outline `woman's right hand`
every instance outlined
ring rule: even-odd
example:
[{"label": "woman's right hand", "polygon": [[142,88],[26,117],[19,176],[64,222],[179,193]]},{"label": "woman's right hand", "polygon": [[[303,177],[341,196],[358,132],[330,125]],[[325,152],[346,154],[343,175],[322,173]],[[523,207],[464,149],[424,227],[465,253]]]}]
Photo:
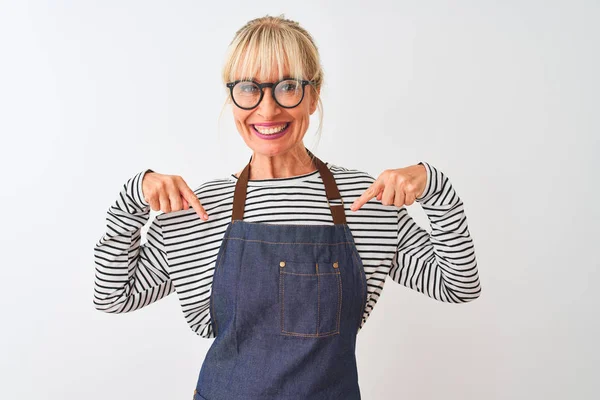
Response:
[{"label": "woman's right hand", "polygon": [[208,220],[208,216],[204,208],[195,194],[186,183],[181,176],[160,174],[152,171],[147,171],[144,175],[142,183],[142,190],[144,198],[150,205],[151,209],[155,211],[162,211],[166,213],[188,209],[191,205],[199,216],[204,220]]}]

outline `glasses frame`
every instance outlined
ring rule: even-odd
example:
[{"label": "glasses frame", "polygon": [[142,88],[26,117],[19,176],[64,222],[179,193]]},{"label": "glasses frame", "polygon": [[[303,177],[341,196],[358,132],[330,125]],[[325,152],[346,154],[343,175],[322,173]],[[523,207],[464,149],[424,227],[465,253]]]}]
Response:
[{"label": "glasses frame", "polygon": [[[260,104],[264,97],[264,88],[271,88],[271,94],[273,99],[280,107],[288,109],[297,107],[302,101],[305,95],[305,86],[314,84],[314,81],[305,80],[287,77],[275,82],[269,82],[259,83],[251,79],[247,79],[235,80],[235,81],[226,83],[226,87],[230,88],[230,96],[235,105],[240,108],[246,110],[251,110],[255,108]],[[302,91],[302,97],[296,105],[292,106],[285,106],[278,102],[275,96],[274,88],[280,83],[288,80],[293,80],[301,83]],[[252,107],[243,107],[238,104],[235,100],[233,93],[234,86],[241,82],[249,82],[253,83],[258,86],[261,92],[260,97],[256,105]]]}]

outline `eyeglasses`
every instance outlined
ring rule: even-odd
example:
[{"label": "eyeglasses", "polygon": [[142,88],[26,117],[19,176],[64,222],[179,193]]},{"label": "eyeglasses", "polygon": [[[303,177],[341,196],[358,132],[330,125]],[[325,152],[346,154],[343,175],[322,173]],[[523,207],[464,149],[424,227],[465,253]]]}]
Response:
[{"label": "eyeglasses", "polygon": [[284,108],[293,108],[300,104],[303,99],[305,91],[305,86],[314,82],[306,80],[286,78],[274,83],[265,82],[260,84],[252,80],[238,80],[225,84],[230,90],[231,96],[235,105],[244,110],[249,110],[257,107],[264,97],[264,88],[269,87],[271,90],[273,98],[278,105]]}]

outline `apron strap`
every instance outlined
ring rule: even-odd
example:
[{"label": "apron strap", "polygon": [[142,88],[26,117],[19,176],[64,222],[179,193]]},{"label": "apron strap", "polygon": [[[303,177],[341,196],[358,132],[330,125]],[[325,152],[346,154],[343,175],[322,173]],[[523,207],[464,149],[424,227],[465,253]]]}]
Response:
[{"label": "apron strap", "polygon": [[[327,200],[332,216],[334,224],[346,224],[346,219],[344,209],[344,204],[333,175],[327,166],[316,156],[306,149],[309,154],[313,157],[316,166],[321,176],[325,187]],[[242,220],[244,212],[247,187],[250,171],[250,163],[252,156],[250,160],[240,175],[236,183],[234,194],[232,217],[232,221],[237,220]]]}]

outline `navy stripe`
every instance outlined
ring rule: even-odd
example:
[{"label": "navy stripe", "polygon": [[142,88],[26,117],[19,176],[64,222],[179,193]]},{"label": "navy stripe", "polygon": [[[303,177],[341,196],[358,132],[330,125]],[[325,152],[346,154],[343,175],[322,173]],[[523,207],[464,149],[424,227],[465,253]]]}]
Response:
[{"label": "navy stripe", "polygon": [[[146,236],[147,242],[141,245],[142,228],[150,218],[150,207],[143,197],[142,183],[145,170],[131,177],[123,186],[114,204],[108,209],[105,232],[94,247],[95,276],[94,305],[100,311],[118,313],[133,311],[146,306],[176,291],[187,323],[197,335],[207,338],[215,337],[210,323],[209,300],[215,261],[227,226],[230,221],[234,189],[237,178],[232,174],[227,178],[205,182],[194,190],[209,215],[209,221],[202,221],[192,209],[169,213],[158,213],[151,222]],[[376,180],[368,173],[327,163],[335,178],[344,202],[348,225],[352,233],[367,276],[368,298],[363,314],[362,327],[376,304],[388,276],[394,281],[438,301],[453,303],[466,303],[478,297],[481,290],[473,242],[468,229],[463,203],[444,174],[426,162],[422,162],[428,172],[425,192],[417,200],[429,218],[431,233],[420,227],[410,216],[405,207],[384,206],[374,198],[356,212],[350,211],[350,205]],[[325,191],[320,175],[315,171],[298,177],[256,180],[249,181],[244,219],[249,222],[280,224],[333,224],[326,200]]]}]

